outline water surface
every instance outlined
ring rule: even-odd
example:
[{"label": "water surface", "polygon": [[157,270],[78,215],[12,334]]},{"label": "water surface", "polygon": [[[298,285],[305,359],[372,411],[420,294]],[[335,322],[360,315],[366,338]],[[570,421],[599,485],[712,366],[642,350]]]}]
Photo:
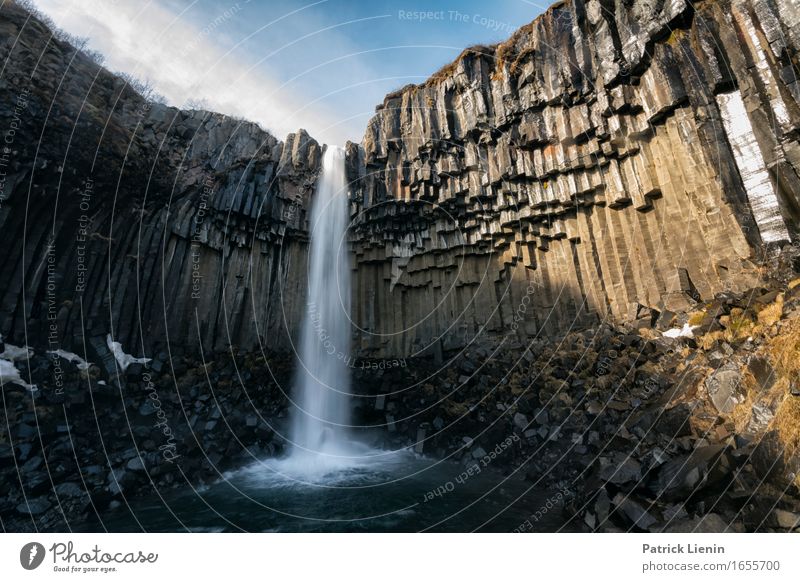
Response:
[{"label": "water surface", "polygon": [[[471,476],[463,465],[447,461],[437,461],[402,451],[327,463],[315,474],[291,459],[261,461],[229,473],[212,485],[195,490],[189,487],[162,493],[164,502],[156,497],[132,501],[130,510],[124,506],[104,516],[105,527],[112,531],[175,531],[342,532],[488,531],[511,532],[528,522],[535,531],[554,531],[564,522],[560,511],[551,500],[553,508],[542,515],[543,508],[555,495],[538,490],[527,491],[531,484],[518,476],[505,477],[490,467],[473,469]],[[538,513],[539,521],[532,519]]]}]

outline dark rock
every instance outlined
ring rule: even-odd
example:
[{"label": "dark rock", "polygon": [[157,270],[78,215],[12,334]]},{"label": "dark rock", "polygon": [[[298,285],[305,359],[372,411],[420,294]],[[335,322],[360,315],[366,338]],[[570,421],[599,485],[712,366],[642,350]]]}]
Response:
[{"label": "dark rock", "polygon": [[84,496],[85,492],[79,484],[74,482],[65,482],[55,486],[55,491],[58,497],[75,498]]},{"label": "dark rock", "polygon": [[595,501],[594,508],[599,523],[605,522],[608,518],[611,507],[611,502],[607,493],[606,490],[601,488]]},{"label": "dark rock", "polygon": [[741,385],[741,375],[734,364],[729,367],[723,367],[714,372],[706,381],[705,385],[712,402],[719,412],[728,414],[732,412],[737,405],[744,400],[744,391]]},{"label": "dark rock", "polygon": [[[693,410],[691,406],[685,403],[683,403],[666,410],[661,413],[660,408],[654,424],[654,428],[658,433],[666,435],[671,438],[679,438],[687,436],[691,434],[691,424],[690,420]],[[645,425],[647,429],[651,427],[645,418]]]},{"label": "dark rock", "polygon": [[659,469],[655,478],[648,484],[648,488],[662,500],[669,501],[680,499],[686,499],[704,489],[713,485],[730,476],[730,463],[727,459],[727,447],[720,445],[712,445],[698,448],[688,454],[677,457],[663,464]]},{"label": "dark rock", "polygon": [[618,455],[613,462],[606,460],[606,464],[600,467],[599,474],[599,478],[604,481],[619,485],[640,480],[642,476],[641,467],[640,463],[634,459],[623,455]]},{"label": "dark rock", "polygon": [[126,468],[131,471],[144,471],[145,467],[143,462],[141,458],[137,456],[137,457],[131,459],[126,463]]},{"label": "dark rock", "polygon": [[768,391],[774,384],[776,379],[774,370],[767,358],[759,356],[751,356],[748,361],[748,369],[755,379],[758,386],[764,391]]},{"label": "dark rock", "polygon": [[667,310],[663,310],[660,314],[656,322],[656,329],[660,331],[666,331],[674,326],[676,319],[677,314],[671,311]]},{"label": "dark rock", "polygon": [[612,502],[615,507],[615,512],[622,517],[624,517],[628,523],[637,528],[645,531],[658,521],[647,510],[644,506],[631,498],[619,492],[614,498]]},{"label": "dark rock", "polygon": [[29,459],[22,465],[21,470],[24,473],[28,473],[36,470],[43,464],[43,460],[41,456],[36,456]]},{"label": "dark rock", "polygon": [[45,496],[33,499],[29,499],[26,503],[24,502],[17,505],[16,509],[20,514],[29,515],[40,515],[46,512],[52,505]]}]

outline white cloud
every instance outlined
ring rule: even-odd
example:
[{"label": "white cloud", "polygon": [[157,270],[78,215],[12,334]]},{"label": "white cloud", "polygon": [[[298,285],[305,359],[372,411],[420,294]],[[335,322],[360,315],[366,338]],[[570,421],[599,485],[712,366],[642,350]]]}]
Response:
[{"label": "white cloud", "polygon": [[303,107],[308,100],[281,87],[281,81],[268,76],[262,67],[256,68],[236,53],[229,53],[214,42],[214,36],[207,28],[198,28],[156,2],[110,2],[106,0],[38,0],[37,4],[59,27],[72,34],[90,38],[89,47],[103,53],[106,59],[105,66],[112,70],[126,72],[151,81],[156,91],[162,94],[171,105],[181,107],[189,99],[204,100],[210,109],[256,121],[280,139],[302,127],[318,140],[341,144],[346,138],[344,127],[336,126],[337,121]]}]

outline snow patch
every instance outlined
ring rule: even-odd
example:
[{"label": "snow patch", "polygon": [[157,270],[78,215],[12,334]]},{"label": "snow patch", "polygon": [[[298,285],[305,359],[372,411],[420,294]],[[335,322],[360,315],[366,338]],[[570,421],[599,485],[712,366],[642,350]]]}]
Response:
[{"label": "snow patch", "polygon": [[123,372],[126,371],[129,366],[134,363],[145,364],[150,362],[152,358],[137,358],[128,354],[123,351],[121,343],[113,341],[111,335],[107,334],[107,344]]},{"label": "snow patch", "polygon": [[694,338],[694,333],[692,332],[700,326],[691,326],[687,323],[681,328],[674,328],[667,331],[663,333],[663,337],[674,338],[686,337],[690,338]]},{"label": "snow patch", "polygon": [[0,359],[0,383],[4,384],[7,383],[13,383],[21,386],[31,391],[35,391],[39,389],[34,385],[29,384],[23,380],[13,362],[5,359]]},{"label": "snow patch", "polygon": [[24,347],[20,347],[9,344],[5,344],[5,348],[4,352],[0,354],[0,359],[2,359],[11,362],[28,359],[34,352],[26,346]]},{"label": "snow patch", "polygon": [[79,370],[86,370],[92,365],[76,354],[60,349],[56,350],[51,350],[46,353],[52,354],[74,363]]}]

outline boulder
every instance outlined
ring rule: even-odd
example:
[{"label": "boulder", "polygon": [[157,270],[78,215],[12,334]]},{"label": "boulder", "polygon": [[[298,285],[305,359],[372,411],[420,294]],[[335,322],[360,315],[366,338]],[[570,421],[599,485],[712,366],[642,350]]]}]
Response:
[{"label": "boulder", "polygon": [[734,410],[736,406],[744,400],[744,391],[741,384],[742,380],[741,374],[735,364],[723,366],[712,374],[705,382],[706,389],[712,402],[717,410],[721,413],[729,414]]},{"label": "boulder", "polygon": [[626,520],[632,526],[642,530],[647,530],[658,521],[641,503],[622,493],[617,493],[611,502],[615,507],[615,512]]},{"label": "boulder", "polygon": [[731,463],[727,453],[727,447],[723,445],[710,445],[697,448],[690,453],[673,458],[660,466],[654,478],[650,480],[647,486],[660,500],[667,501],[684,500],[730,476]]},{"label": "boulder", "polygon": [[16,509],[20,514],[36,516],[44,513],[53,506],[46,497],[37,497],[39,498],[30,499],[26,502],[22,502],[16,506]]},{"label": "boulder", "polygon": [[778,527],[792,531],[800,527],[800,513],[789,511],[782,509],[775,509],[773,513],[774,520]]},{"label": "boulder", "polygon": [[617,485],[621,485],[632,482],[638,482],[642,476],[642,472],[640,463],[631,457],[620,454],[613,461],[606,459],[600,459],[604,462],[599,471],[599,478],[603,481]]}]

